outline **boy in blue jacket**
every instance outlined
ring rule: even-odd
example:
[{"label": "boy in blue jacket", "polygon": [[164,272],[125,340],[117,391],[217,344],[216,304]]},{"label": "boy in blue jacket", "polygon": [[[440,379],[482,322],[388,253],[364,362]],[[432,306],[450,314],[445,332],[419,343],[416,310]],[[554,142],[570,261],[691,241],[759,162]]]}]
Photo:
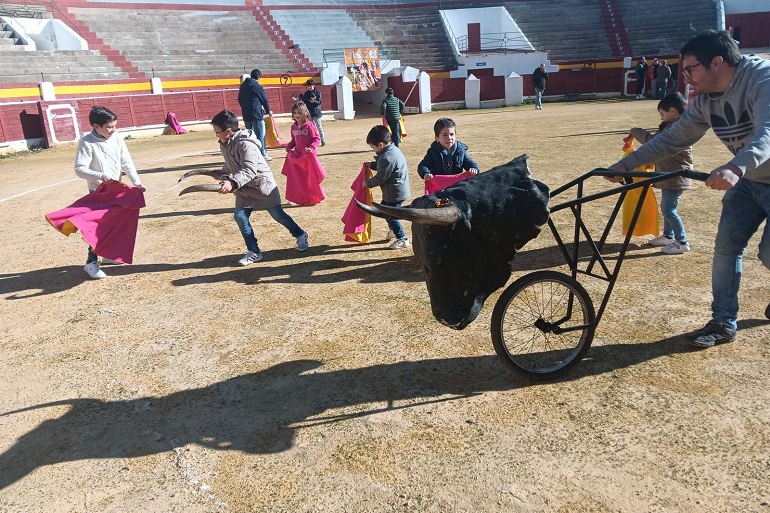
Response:
[{"label": "boy in blue jacket", "polygon": [[450,118],[439,118],[434,125],[435,142],[432,143],[425,156],[418,166],[418,175],[426,181],[432,180],[434,175],[451,175],[466,172],[474,176],[479,173],[478,165],[467,153],[468,146],[456,140],[456,123]]}]

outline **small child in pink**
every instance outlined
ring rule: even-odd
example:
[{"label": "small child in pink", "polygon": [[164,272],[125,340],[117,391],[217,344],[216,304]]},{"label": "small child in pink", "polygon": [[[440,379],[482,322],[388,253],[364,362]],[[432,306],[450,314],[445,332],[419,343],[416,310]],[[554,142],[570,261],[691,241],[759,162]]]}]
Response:
[{"label": "small child in pink", "polygon": [[304,102],[294,103],[291,110],[292,116],[295,121],[291,128],[291,141],[286,145],[287,156],[281,173],[287,177],[285,197],[290,202],[301,205],[313,205],[319,203],[325,199],[326,195],[321,184],[327,174],[316,157],[316,149],[320,144],[320,137],[316,127]]}]

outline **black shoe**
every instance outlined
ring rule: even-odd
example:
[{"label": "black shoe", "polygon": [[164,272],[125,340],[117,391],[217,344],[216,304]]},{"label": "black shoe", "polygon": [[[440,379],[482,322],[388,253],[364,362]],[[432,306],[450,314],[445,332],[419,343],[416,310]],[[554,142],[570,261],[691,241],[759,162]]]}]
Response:
[{"label": "black shoe", "polygon": [[736,330],[728,325],[712,320],[707,323],[705,327],[690,334],[690,343],[693,347],[702,348],[709,348],[718,343],[724,343],[736,341]]},{"label": "black shoe", "polygon": [[769,303],[765,311],[765,315],[767,319],[770,319],[770,305]]}]

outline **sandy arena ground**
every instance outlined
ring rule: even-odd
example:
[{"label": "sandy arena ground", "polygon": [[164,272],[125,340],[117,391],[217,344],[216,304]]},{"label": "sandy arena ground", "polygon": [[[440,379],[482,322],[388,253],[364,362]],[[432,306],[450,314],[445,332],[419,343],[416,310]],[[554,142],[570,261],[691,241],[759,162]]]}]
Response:
[{"label": "sandy arena ground", "polygon": [[[85,183],[73,175],[74,144],[0,160],[1,269],[0,408],[0,512],[45,512],[249,512],[770,512],[770,322],[763,316],[770,297],[770,272],[756,260],[758,235],[752,240],[745,257],[738,341],[703,351],[690,351],[683,334],[701,327],[710,316],[710,265],[722,194],[698,184],[682,198],[681,211],[694,249],[690,254],[666,257],[640,239],[631,247],[588,356],[560,380],[538,384],[513,373],[497,359],[490,341],[490,316],[499,293],[490,298],[479,319],[461,333],[441,326],[432,318],[423,278],[411,250],[390,251],[381,240],[365,247],[343,242],[340,219],[350,198],[350,184],[371,153],[363,138],[376,119],[325,122],[328,145],[320,150],[329,199],[318,206],[286,209],[310,235],[311,250],[298,254],[288,233],[262,212],[252,216],[266,260],[244,269],[236,264],[245,249],[232,217],[233,197],[201,193],[179,197],[178,176],[191,169],[217,167],[221,161],[213,133],[207,129],[185,135],[130,140],[128,144],[147,190],[133,266],[105,266],[109,279],[89,280],[82,270],[87,248],[78,234],[65,238],[46,223],[43,214],[66,206],[86,192]],[[433,138],[432,123],[443,114],[456,119],[460,138],[485,170],[527,152],[534,176],[554,188],[593,168],[612,164],[620,155],[623,129],[658,126],[655,102],[607,101],[547,105],[543,112],[527,107],[408,116],[404,149],[411,168],[414,197],[422,194],[415,168]],[[565,267],[547,230],[516,256],[512,280],[534,270]],[[695,148],[696,169],[709,170],[730,158],[728,152],[710,132]],[[586,208],[584,219],[601,233],[612,204],[599,200]],[[283,150],[273,148],[271,165],[283,191]],[[569,234],[574,223],[566,213],[556,221]],[[374,232],[382,240],[387,225],[376,219]],[[609,241],[615,250],[622,237],[618,225]],[[600,178],[591,189],[602,190],[612,186]]]}]

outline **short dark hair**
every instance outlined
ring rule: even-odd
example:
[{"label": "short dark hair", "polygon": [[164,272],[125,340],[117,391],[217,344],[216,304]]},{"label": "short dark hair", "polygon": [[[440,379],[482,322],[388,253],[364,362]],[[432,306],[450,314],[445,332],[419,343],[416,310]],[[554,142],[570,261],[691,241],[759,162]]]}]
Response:
[{"label": "short dark hair", "polygon": [[93,106],[89,113],[89,123],[92,125],[102,125],[118,120],[117,115],[107,108],[102,106]]},{"label": "short dark hair", "polygon": [[391,143],[391,135],[389,130],[387,126],[381,125],[375,125],[369,132],[366,138],[367,145],[368,144],[377,146],[379,143],[383,143],[387,145]]},{"label": "short dark hair", "polygon": [[674,92],[665,96],[658,104],[657,109],[667,111],[671,108],[675,108],[680,115],[686,110],[687,104],[686,100],[682,94],[678,92]]},{"label": "short dark hair", "polygon": [[231,129],[235,131],[239,129],[239,120],[237,115],[233,112],[229,110],[225,109],[217,114],[213,117],[210,123],[211,125],[215,125],[224,130]]},{"label": "short dark hair", "polygon": [[250,77],[253,79],[258,80],[260,77],[261,79],[262,74],[261,70],[257,69],[253,69],[250,74]]},{"label": "short dark hair", "polygon": [[452,127],[456,127],[455,123],[452,119],[448,118],[440,118],[435,122],[434,127],[434,134],[438,137],[444,128]]},{"label": "short dark hair", "polygon": [[717,56],[721,56],[728,65],[735,67],[739,64],[741,57],[737,42],[731,36],[728,31],[720,31],[709,29],[698,34],[685,44],[680,51],[682,57],[693,55],[704,68],[708,69],[713,59]]},{"label": "short dark hair", "polygon": [[393,88],[389,87],[385,89],[386,96],[387,95],[393,95],[394,93],[394,92]]},{"label": "short dark hair", "polygon": [[312,79],[308,79],[305,83],[306,86],[314,86],[315,84],[314,80]]}]

